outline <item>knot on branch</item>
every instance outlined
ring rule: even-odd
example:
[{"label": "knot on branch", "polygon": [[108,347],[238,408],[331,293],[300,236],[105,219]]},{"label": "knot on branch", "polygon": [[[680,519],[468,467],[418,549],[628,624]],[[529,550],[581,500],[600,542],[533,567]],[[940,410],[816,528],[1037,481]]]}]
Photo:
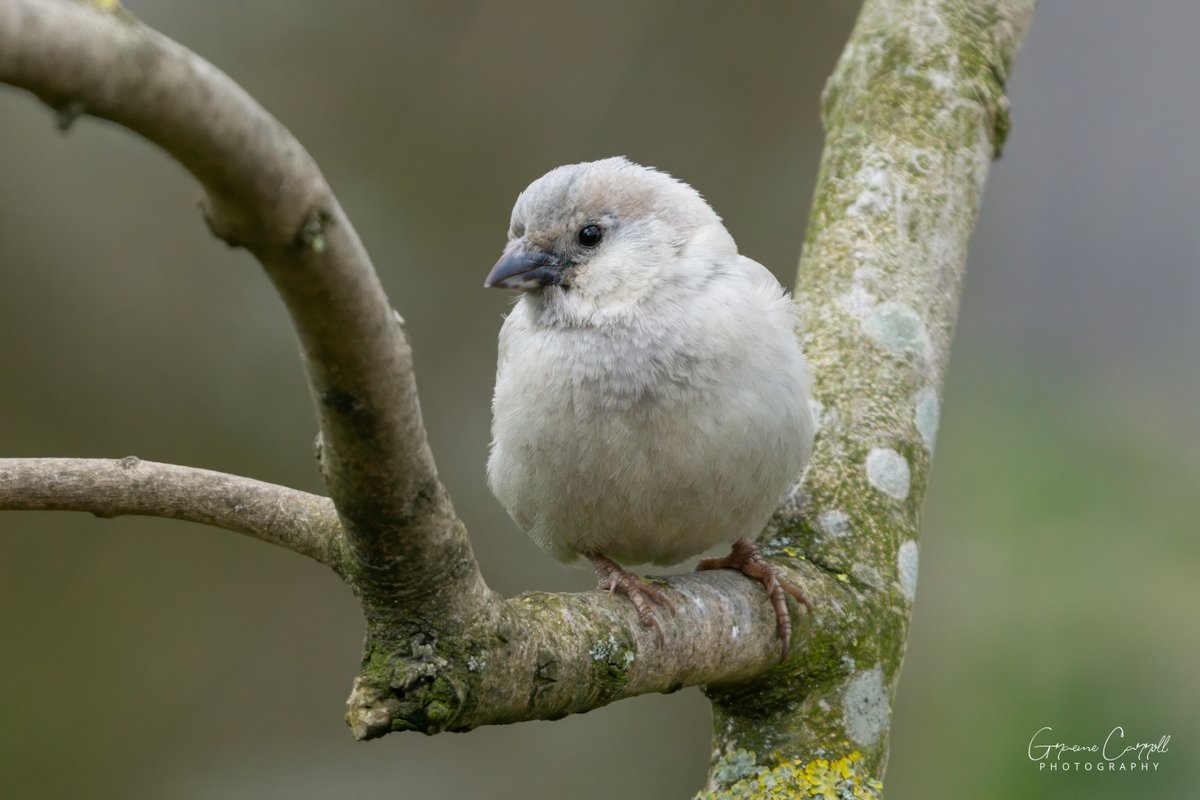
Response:
[{"label": "knot on branch", "polygon": [[983,96],[991,98],[986,107],[990,123],[988,127],[993,147],[993,159],[1000,159],[1011,128],[1011,106],[1007,93],[1007,76],[1002,64],[992,63],[989,69],[988,78],[982,81],[989,91],[984,92]]},{"label": "knot on branch", "polygon": [[452,661],[440,653],[434,645],[419,635],[403,646],[389,650],[368,644],[361,673],[356,677],[348,703],[346,720],[355,738],[361,740],[377,738],[393,731],[414,730],[430,734],[442,732],[448,728],[465,703],[466,687],[453,677]]},{"label": "knot on branch", "polygon": [[77,120],[86,113],[87,109],[85,101],[78,99],[70,99],[54,105],[55,125],[60,132],[65,133],[69,131]]},{"label": "knot on branch", "polygon": [[332,212],[324,208],[315,208],[308,213],[292,240],[292,247],[299,252],[307,250],[317,254],[323,253],[328,246],[327,231],[335,222],[335,218]]},{"label": "knot on branch", "polygon": [[229,209],[225,209],[212,194],[206,194],[199,200],[198,204],[204,222],[209,231],[214,237],[223,241],[231,248],[236,249],[246,247],[247,242],[246,238],[239,230],[237,213]]}]

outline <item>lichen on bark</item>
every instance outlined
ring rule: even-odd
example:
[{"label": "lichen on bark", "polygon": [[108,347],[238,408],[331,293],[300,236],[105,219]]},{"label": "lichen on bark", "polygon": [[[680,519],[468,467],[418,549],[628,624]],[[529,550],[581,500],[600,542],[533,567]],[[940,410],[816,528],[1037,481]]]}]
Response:
[{"label": "lichen on bark", "polygon": [[[752,685],[708,689],[714,705],[714,763],[705,797],[760,796],[747,789],[781,768],[830,763],[849,758],[873,780],[883,778],[890,711],[904,649],[916,582],[919,510],[928,482],[939,397],[947,364],[968,246],[987,169],[1009,129],[1004,82],[1033,10],[1033,0],[868,0],[822,98],[827,137],[796,286],[805,348],[816,375],[814,398],[820,428],[811,465],[801,486],[773,519],[768,542],[772,553],[815,563],[844,588],[837,608],[818,609],[818,622],[786,674],[767,674]],[[730,781],[729,765],[753,762],[742,778]]]}]

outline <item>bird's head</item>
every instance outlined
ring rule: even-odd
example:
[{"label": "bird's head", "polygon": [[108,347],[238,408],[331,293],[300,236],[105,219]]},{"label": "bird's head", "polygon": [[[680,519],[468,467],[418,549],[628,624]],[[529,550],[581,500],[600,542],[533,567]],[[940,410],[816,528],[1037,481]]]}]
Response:
[{"label": "bird's head", "polygon": [[736,254],[736,246],[716,214],[694,188],[666,174],[620,157],[558,167],[533,182],[518,198],[512,213],[506,249],[485,280],[485,286],[518,290],[533,296],[550,296],[597,308],[629,307],[672,288],[682,291],[704,280],[707,271],[726,265]]}]

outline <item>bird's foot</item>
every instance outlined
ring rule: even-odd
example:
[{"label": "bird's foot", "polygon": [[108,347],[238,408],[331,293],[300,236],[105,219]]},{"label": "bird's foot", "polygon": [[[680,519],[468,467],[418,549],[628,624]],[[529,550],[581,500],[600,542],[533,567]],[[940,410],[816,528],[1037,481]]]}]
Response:
[{"label": "bird's foot", "polygon": [[657,616],[656,605],[665,607],[671,614],[675,615],[675,608],[669,597],[661,590],[644,579],[624,569],[614,561],[603,556],[593,556],[588,559],[593,563],[599,588],[625,595],[634,605],[640,622],[644,627],[653,629],[660,646],[664,640],[663,632]]},{"label": "bird's foot", "polygon": [[791,621],[784,595],[789,594],[812,614],[812,605],[800,588],[783,578],[778,568],[763,558],[757,545],[746,538],[741,538],[734,542],[730,554],[724,557],[704,559],[698,563],[696,570],[733,569],[763,584],[776,613],[778,635],[781,641],[781,661],[786,658],[790,648],[791,636]]}]

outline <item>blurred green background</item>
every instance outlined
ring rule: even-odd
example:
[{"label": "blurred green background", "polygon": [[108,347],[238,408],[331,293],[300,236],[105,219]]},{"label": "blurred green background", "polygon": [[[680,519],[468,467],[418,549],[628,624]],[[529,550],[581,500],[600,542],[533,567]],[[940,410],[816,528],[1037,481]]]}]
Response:
[{"label": "blurred green background", "polygon": [[[965,291],[924,526],[919,597],[892,729],[889,797],[1184,798],[1200,792],[1200,580],[1200,399],[1200,161],[1195,155],[1198,5],[1191,0],[1049,0],[1040,7],[1011,84],[1015,130],[990,179]],[[621,153],[668,170],[698,187],[725,218],[742,249],[791,283],[822,141],[816,100],[858,11],[854,3],[747,4],[618,0],[603,4],[447,2],[162,2],[129,2],[132,11],[225,69],[292,129],[318,159],[356,224],[415,343],[424,409],[442,475],[467,523],[486,578],[500,591],[588,589],[591,575],[555,564],[509,522],[483,485],[496,331],[509,299],[479,287],[502,244],[512,199],[530,180],[558,164]],[[697,690],[630,700],[581,717],[427,738],[414,734],[355,744],[341,720],[364,629],[351,594],[330,572],[300,557],[224,532],[168,521],[7,512],[0,522],[0,796],[160,798],[686,797],[700,786],[709,752],[708,706]],[[196,212],[194,182],[161,154],[116,128],[84,118],[64,139],[47,109],[7,88],[0,97],[0,454],[127,456],[221,469],[320,491],[310,451],[314,425],[290,328],[264,277],[250,258],[211,239]],[[1038,774],[1025,745],[1046,724],[1065,742],[1097,742],[1118,724],[1138,739],[1174,738],[1156,774]]]}]

